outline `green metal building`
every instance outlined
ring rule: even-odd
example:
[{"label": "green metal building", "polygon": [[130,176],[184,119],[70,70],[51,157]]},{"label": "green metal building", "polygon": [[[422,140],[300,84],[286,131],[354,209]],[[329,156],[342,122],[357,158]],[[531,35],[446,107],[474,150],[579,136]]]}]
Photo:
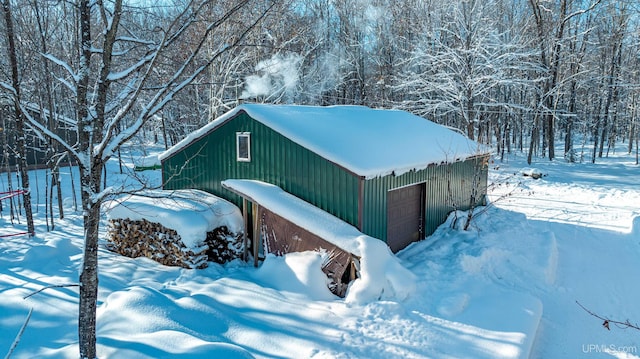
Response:
[{"label": "green metal building", "polygon": [[164,188],[169,189],[197,188],[218,195],[240,206],[243,198],[222,187],[221,182],[228,179],[254,179],[273,184],[356,227],[363,233],[385,241],[394,252],[433,233],[453,209],[464,210],[481,203],[486,193],[488,151],[455,131],[404,111],[375,109],[359,106],[332,106],[328,107],[246,104],[238,107],[196,131],[161,155]]}]

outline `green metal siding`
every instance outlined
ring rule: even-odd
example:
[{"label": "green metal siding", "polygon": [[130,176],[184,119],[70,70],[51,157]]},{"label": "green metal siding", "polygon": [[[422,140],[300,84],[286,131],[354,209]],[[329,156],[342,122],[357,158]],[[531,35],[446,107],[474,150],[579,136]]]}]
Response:
[{"label": "green metal siding", "polygon": [[486,193],[487,179],[487,168],[484,164],[485,157],[444,165],[434,165],[422,170],[408,172],[399,176],[390,175],[369,180],[364,182],[363,207],[363,232],[376,238],[386,241],[387,231],[387,191],[418,183],[426,183],[424,230],[425,236],[432,234],[439,225],[443,223],[449,213],[455,209],[464,210],[469,209],[472,188],[473,176],[477,176],[478,180],[476,205],[482,202]]},{"label": "green metal siding", "polygon": [[[221,181],[232,178],[243,179],[255,179],[274,184],[286,191],[301,198],[357,227],[358,223],[358,177],[292,141],[259,122],[252,119],[244,111],[240,113],[183,149],[163,161],[163,178],[166,189],[198,188],[230,200],[240,207],[243,201],[239,196],[221,187]],[[251,132],[251,162],[238,162],[236,159],[236,132]]]},{"label": "green metal siding", "polygon": [[[418,183],[426,183],[424,235],[431,235],[453,209],[469,209],[473,177],[478,176],[478,203],[484,200],[487,182],[486,156],[446,165],[433,165],[418,171],[410,171],[398,176],[390,175],[366,180],[310,151],[259,122],[252,119],[243,111],[163,161],[163,178],[166,189],[198,188],[230,200],[240,207],[243,201],[239,196],[223,188],[220,181],[233,178],[242,179],[255,179],[274,184],[286,191],[326,211],[359,228],[362,232],[386,242],[387,230],[387,191]],[[251,132],[251,162],[238,162],[236,159],[236,132]]]}]

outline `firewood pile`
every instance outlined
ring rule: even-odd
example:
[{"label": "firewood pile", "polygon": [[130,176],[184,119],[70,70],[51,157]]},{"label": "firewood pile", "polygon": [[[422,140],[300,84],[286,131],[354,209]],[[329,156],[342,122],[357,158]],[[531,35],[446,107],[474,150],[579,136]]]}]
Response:
[{"label": "firewood pile", "polygon": [[221,226],[207,233],[207,237],[205,241],[208,247],[207,252],[208,260],[218,263],[226,263],[235,259],[242,257],[244,251],[242,233],[238,234],[234,234],[229,231],[226,226]]},{"label": "firewood pile", "polygon": [[112,219],[109,222],[107,249],[128,257],[135,258],[143,256],[154,260],[164,265],[199,269],[207,267],[209,261],[224,263],[239,257],[243,254],[242,235],[229,233],[226,227],[219,227],[207,233],[207,237],[203,245],[194,250],[186,247],[177,232],[160,224],[146,220]]}]

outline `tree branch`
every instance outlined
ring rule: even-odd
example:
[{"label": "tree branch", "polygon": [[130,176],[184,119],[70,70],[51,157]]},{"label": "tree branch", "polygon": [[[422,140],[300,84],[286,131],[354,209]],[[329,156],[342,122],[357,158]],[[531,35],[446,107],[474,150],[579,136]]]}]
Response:
[{"label": "tree branch", "polygon": [[633,329],[640,330],[640,326],[637,324],[632,324],[628,319],[624,321],[613,320],[603,316],[599,315],[588,309],[576,300],[576,303],[584,310],[589,314],[603,321],[602,325],[608,330],[610,330],[610,324],[615,324],[618,328],[625,329],[631,328]]},{"label": "tree branch", "polygon": [[77,287],[79,287],[79,284],[64,284],[60,285],[56,285],[46,286],[38,290],[31,293],[24,297],[22,298],[25,299],[26,299],[45,290],[55,288]]},{"label": "tree branch", "polygon": [[29,311],[24,323],[23,324],[18,333],[4,359],[9,359],[17,346],[30,320],[33,311],[32,307]]}]

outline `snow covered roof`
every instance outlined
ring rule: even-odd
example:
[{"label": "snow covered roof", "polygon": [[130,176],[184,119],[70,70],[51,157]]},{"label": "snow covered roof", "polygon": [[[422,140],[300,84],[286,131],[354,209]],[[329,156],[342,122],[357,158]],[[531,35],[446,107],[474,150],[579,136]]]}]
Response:
[{"label": "snow covered roof", "polygon": [[361,106],[331,106],[327,107],[288,105],[244,104],[225,114],[193,133],[161,155],[162,160],[181,150],[194,141],[204,136],[242,111],[246,112],[249,116],[304,147],[362,177],[371,178],[395,173],[397,175],[413,170],[425,169],[430,164],[457,161],[488,152],[486,148],[455,131],[405,111],[369,108]]},{"label": "snow covered roof", "polygon": [[279,187],[271,184],[255,180],[229,179],[222,182],[223,187],[238,193],[265,208],[335,245],[340,248],[357,256],[362,255],[355,239],[363,234],[351,225],[301,199],[286,192]]},{"label": "snow covered roof", "polygon": [[346,302],[362,303],[377,298],[405,298],[414,291],[416,278],[413,273],[404,268],[391,252],[386,243],[377,239],[364,234],[351,225],[311,204],[300,199],[271,184],[255,180],[230,179],[222,182],[223,186],[242,195],[252,201],[346,251],[359,257],[360,266],[358,279],[351,283],[346,295]]},{"label": "snow covered roof", "polygon": [[104,209],[109,219],[121,219],[140,220],[145,219],[151,222],[159,223],[168,228],[176,230],[187,248],[196,249],[205,241],[207,232],[211,231],[218,227],[225,226],[233,233],[240,233],[243,228],[243,218],[238,208],[230,202],[203,191],[197,190],[177,190],[171,191],[165,190],[163,191],[147,191],[138,195],[129,195],[106,203]]},{"label": "snow covered roof", "polygon": [[[61,124],[57,126],[60,128],[77,129],[77,121],[73,119],[58,113],[54,114],[56,122]],[[41,113],[45,116],[50,117],[50,112],[37,103],[32,103],[30,102],[25,104],[25,107],[29,110],[40,115]]]}]

